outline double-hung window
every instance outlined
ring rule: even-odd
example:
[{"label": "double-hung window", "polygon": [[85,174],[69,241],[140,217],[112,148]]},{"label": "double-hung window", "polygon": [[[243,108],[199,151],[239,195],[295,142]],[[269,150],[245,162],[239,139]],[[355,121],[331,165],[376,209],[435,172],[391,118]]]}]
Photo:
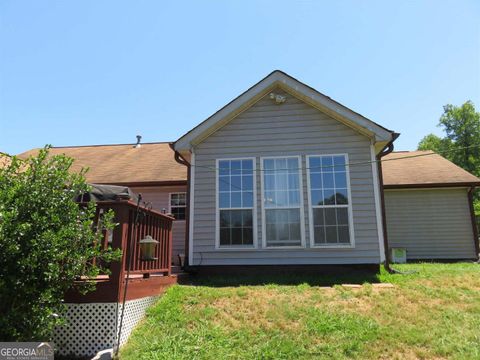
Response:
[{"label": "double-hung window", "polygon": [[311,246],[351,246],[353,238],[353,225],[351,219],[351,204],[349,184],[349,176],[346,155],[329,155],[315,156],[309,155],[307,159],[309,194],[310,204],[310,230]]},{"label": "double-hung window", "polygon": [[184,192],[180,193],[170,193],[170,212],[174,217],[177,220],[185,220],[186,216],[186,194],[187,193]]},{"label": "double-hung window", "polygon": [[262,158],[263,180],[263,238],[265,247],[297,247],[303,245],[302,201],[301,182],[301,157],[289,157]]},{"label": "double-hung window", "polygon": [[217,247],[250,247],[254,246],[255,231],[254,211],[255,189],[254,183],[255,177],[254,159],[249,158],[247,159],[221,159],[217,160],[217,220],[218,227],[217,240]]}]

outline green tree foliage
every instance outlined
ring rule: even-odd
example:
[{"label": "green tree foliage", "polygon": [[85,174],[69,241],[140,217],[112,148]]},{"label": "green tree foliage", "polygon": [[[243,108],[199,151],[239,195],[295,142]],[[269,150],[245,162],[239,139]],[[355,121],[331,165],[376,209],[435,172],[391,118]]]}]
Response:
[{"label": "green tree foliage", "polygon": [[476,111],[473,102],[468,101],[459,107],[449,104],[444,106],[444,112],[441,117],[438,126],[444,130],[446,136],[441,138],[433,134],[429,134],[422,139],[418,146],[418,150],[432,150],[440,154],[466,170],[480,177],[480,112]]},{"label": "green tree foliage", "polygon": [[[422,139],[418,146],[418,150],[433,150],[476,176],[480,176],[480,112],[477,112],[472,101],[468,101],[460,106],[456,106],[449,104],[444,106],[444,111],[440,119],[438,126],[442,128],[445,133],[445,137],[441,138],[433,134],[429,134]],[[477,215],[480,215],[480,205],[478,192],[477,190],[475,207]]]},{"label": "green tree foliage", "polygon": [[[75,201],[78,195],[85,193],[90,188],[85,181],[83,170],[79,175],[69,172],[73,159],[63,156],[49,156],[48,146],[36,156],[24,161],[14,157],[0,171],[0,341],[40,341],[49,340],[54,326],[63,322],[61,315],[64,309],[63,298],[66,291],[74,286],[74,280],[83,277],[91,280],[102,271],[96,264],[105,263],[118,259],[120,255],[118,251],[102,250],[100,246],[104,230],[114,228],[113,212],[107,212],[99,221],[95,222],[95,205],[92,203],[85,207],[80,207]],[[79,290],[85,292],[94,289],[94,281],[85,281]],[[93,258],[103,261],[93,262]]]}]

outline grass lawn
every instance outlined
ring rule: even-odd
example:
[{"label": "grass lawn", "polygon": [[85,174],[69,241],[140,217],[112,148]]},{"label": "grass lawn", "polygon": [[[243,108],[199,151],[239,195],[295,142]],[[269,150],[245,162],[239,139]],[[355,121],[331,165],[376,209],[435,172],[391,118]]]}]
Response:
[{"label": "grass lawn", "polygon": [[[405,275],[382,273],[375,279],[368,279],[361,288],[347,288],[337,285],[330,287],[320,286],[327,282],[358,282],[361,278],[302,278],[236,279],[237,284],[246,283],[250,285],[231,286],[223,280],[204,279],[201,286],[174,285],[148,312],[148,316],[135,331],[120,353],[120,359],[307,359],[315,358],[419,359],[480,359],[480,265],[469,263],[455,264],[411,264],[394,266],[403,271],[418,270],[413,274]],[[376,288],[369,283],[376,281],[395,284],[394,288]]]}]

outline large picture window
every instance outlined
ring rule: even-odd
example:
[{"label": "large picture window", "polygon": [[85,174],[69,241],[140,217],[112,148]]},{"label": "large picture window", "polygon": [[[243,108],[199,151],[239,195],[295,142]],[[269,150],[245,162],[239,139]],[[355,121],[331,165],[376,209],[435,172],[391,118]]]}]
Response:
[{"label": "large picture window", "polygon": [[300,157],[284,157],[280,158],[262,158],[263,170],[263,229],[264,247],[279,247],[300,246],[303,244],[302,217],[301,179],[300,162]]},{"label": "large picture window", "polygon": [[254,159],[223,159],[217,161],[217,193],[218,211],[217,215],[218,227],[218,247],[250,247],[254,245],[254,183],[255,179],[254,174]]},{"label": "large picture window", "polygon": [[310,215],[311,246],[348,246],[352,244],[351,225],[351,208],[349,192],[349,178],[347,166],[347,155],[327,155],[323,156],[307,156],[307,164],[309,181]]}]

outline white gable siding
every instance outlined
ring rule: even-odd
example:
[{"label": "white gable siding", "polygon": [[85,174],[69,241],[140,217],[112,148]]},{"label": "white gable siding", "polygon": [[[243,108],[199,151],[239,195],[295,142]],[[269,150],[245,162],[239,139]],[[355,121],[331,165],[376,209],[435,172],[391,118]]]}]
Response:
[{"label": "white gable siding", "polygon": [[[164,209],[168,212],[169,208],[169,193],[186,192],[188,187],[184,186],[162,186],[140,187],[131,187],[134,192],[142,194],[143,201],[151,203],[153,209],[160,212]],[[179,263],[178,254],[185,254],[186,220],[177,220],[173,222],[172,231],[172,260],[177,266]]]},{"label": "white gable siding", "polygon": [[[329,264],[380,263],[372,172],[370,146],[370,140],[348,127],[288,94],[282,93],[288,97],[284,104],[278,105],[266,96],[246,111],[195,147],[195,177],[194,219],[192,232],[193,258],[189,265],[231,265],[254,264]],[[256,168],[260,170],[260,156],[282,156],[284,155],[301,155],[303,172],[303,192],[305,220],[305,231],[306,249],[264,249],[260,246],[262,242],[261,195],[260,172],[256,175],[257,193],[257,236],[259,248],[250,250],[215,250],[215,221],[216,217],[215,160],[219,158],[256,157]],[[354,224],[355,248],[345,249],[313,249],[309,247],[310,239],[309,229],[306,166],[306,155],[347,153],[351,163],[365,162],[363,164],[350,167],[350,176]]]},{"label": "white gable siding", "polygon": [[473,233],[466,189],[406,189],[404,190],[385,190],[385,197],[386,213],[389,247],[407,248],[407,259],[475,259],[475,248],[473,240]]}]

